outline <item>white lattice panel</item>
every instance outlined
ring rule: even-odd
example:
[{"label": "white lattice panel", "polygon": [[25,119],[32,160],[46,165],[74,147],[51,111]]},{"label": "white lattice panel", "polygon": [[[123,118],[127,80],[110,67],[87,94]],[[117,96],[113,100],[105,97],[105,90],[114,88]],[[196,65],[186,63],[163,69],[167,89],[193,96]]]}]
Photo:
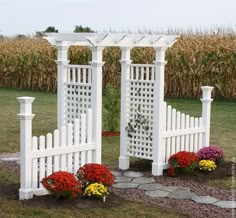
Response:
[{"label": "white lattice panel", "polygon": [[147,159],[152,159],[152,147],[153,125],[153,108],[154,90],[154,86],[155,76],[154,78],[155,66],[153,65],[138,65],[134,64],[130,66],[130,72],[129,77],[127,83],[128,92],[128,96],[127,117],[128,122],[126,127],[127,137],[127,155]]},{"label": "white lattice panel", "polygon": [[91,97],[92,77],[92,73],[91,66],[73,65],[68,65],[66,66],[67,72],[67,82],[64,83],[65,98],[64,109],[65,118],[66,122],[72,122],[80,116],[81,114],[86,113],[87,109],[92,107],[91,106]]}]

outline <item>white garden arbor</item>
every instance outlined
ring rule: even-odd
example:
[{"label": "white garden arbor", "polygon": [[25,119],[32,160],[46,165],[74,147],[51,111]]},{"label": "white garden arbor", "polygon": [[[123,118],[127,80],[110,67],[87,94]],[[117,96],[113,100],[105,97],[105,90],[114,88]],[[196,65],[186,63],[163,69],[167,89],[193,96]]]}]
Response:
[{"label": "white garden arbor", "polygon": [[[57,118],[58,124],[58,128],[68,122],[79,117],[80,113],[85,113],[87,108],[92,108],[93,114],[93,138],[96,148],[93,157],[94,162],[101,163],[102,91],[102,68],[104,63],[102,59],[102,54],[104,47],[117,46],[121,48],[121,107],[120,130],[121,134],[120,143],[119,169],[129,169],[129,156],[144,158],[153,160],[152,167],[152,175],[162,175],[164,169],[168,166],[167,161],[169,156],[177,151],[184,150],[196,151],[201,147],[209,145],[210,116],[211,91],[213,87],[202,87],[203,93],[203,105],[202,118],[194,118],[176,111],[169,106],[164,101],[164,80],[165,54],[166,50],[176,42],[178,36],[174,35],[155,35],[133,34],[77,33],[70,34],[50,33],[46,38],[51,44],[57,48],[58,84],[58,113]],[[67,55],[68,47],[71,46],[89,46],[92,51],[92,59],[90,65],[68,65],[69,61]],[[130,52],[133,47],[150,47],[154,48],[156,53],[154,64],[131,64]]]},{"label": "white garden arbor", "polygon": [[[178,36],[174,35],[114,34],[82,33],[65,34],[57,33],[49,33],[46,38],[51,44],[57,48],[57,78],[58,82],[57,123],[57,129],[45,136],[32,137],[32,120],[34,116],[32,112],[32,103],[35,98],[27,97],[19,97],[20,109],[18,116],[20,120],[21,172],[21,183],[19,193],[19,199],[28,199],[36,195],[48,194],[39,181],[53,172],[61,170],[76,173],[77,169],[87,163],[101,163],[102,103],[102,68],[104,63],[102,60],[104,47],[117,46],[121,48],[121,89],[120,146],[119,168],[125,170],[129,168],[129,157],[137,157],[152,160],[152,175],[163,175],[163,169],[168,168],[168,158],[179,151],[192,151],[196,152],[201,148],[209,145],[210,128],[211,96],[212,87],[201,87],[203,92],[202,103],[202,116],[198,118],[191,117],[174,109],[164,101],[164,81],[165,51],[174,44]],[[67,55],[69,46],[89,46],[92,51],[92,59],[90,65],[70,65]],[[154,64],[132,64],[130,57],[130,50],[135,47],[154,47],[156,54]]]}]

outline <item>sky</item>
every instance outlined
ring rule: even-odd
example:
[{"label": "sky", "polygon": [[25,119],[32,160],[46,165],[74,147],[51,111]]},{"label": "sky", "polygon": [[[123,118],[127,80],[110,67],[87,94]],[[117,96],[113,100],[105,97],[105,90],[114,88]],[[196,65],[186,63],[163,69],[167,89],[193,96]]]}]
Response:
[{"label": "sky", "polygon": [[55,26],[61,32],[73,32],[75,25],[87,26],[96,31],[101,32],[113,31],[117,32],[122,31],[137,31],[141,30],[160,31],[165,31],[168,29],[193,29],[197,28],[204,29],[213,29],[219,27],[225,27],[236,28],[236,15],[235,11],[236,5],[236,0],[0,0],[0,35],[5,35],[7,36],[21,34],[33,34],[37,31],[43,31],[49,26]]}]

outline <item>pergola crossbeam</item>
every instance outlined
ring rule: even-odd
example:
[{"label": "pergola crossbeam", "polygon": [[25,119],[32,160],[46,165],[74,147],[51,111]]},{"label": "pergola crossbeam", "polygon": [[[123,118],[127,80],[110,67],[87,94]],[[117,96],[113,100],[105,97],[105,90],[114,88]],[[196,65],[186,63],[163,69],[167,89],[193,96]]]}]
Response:
[{"label": "pergola crossbeam", "polygon": [[178,37],[177,35],[159,35],[137,34],[125,34],[95,33],[73,33],[69,34],[65,33],[47,33],[47,37],[45,37],[52,45],[56,46],[62,42],[67,43],[68,46],[75,45],[94,47],[101,46],[108,46],[129,47],[171,47],[173,43]]}]

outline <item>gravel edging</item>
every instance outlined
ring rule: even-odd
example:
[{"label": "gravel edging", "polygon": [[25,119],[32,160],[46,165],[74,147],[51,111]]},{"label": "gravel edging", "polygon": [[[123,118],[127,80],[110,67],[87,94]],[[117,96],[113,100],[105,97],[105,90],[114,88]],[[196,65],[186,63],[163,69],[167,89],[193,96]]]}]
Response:
[{"label": "gravel edging", "polygon": [[126,200],[130,200],[134,201],[143,202],[149,207],[154,205],[168,210],[171,209],[171,211],[175,211],[183,215],[187,215],[187,217],[194,218],[203,218],[207,217],[211,218],[228,218],[232,217],[232,209],[227,209],[207,204],[202,204],[196,203],[191,200],[178,200],[167,198],[155,198],[145,195],[144,191],[139,189],[117,189],[113,188],[113,192],[117,195],[126,199]]},{"label": "gravel edging", "polygon": [[208,195],[215,198],[222,200],[233,200],[232,198],[232,194],[230,190],[223,190],[219,188],[215,187],[211,187],[204,184],[199,184],[195,182],[189,181],[185,181],[175,177],[164,177],[158,176],[160,177],[155,177],[156,182],[167,186],[169,185],[174,186],[179,186],[186,187],[190,188],[191,192],[193,192],[200,196],[204,196]]}]

